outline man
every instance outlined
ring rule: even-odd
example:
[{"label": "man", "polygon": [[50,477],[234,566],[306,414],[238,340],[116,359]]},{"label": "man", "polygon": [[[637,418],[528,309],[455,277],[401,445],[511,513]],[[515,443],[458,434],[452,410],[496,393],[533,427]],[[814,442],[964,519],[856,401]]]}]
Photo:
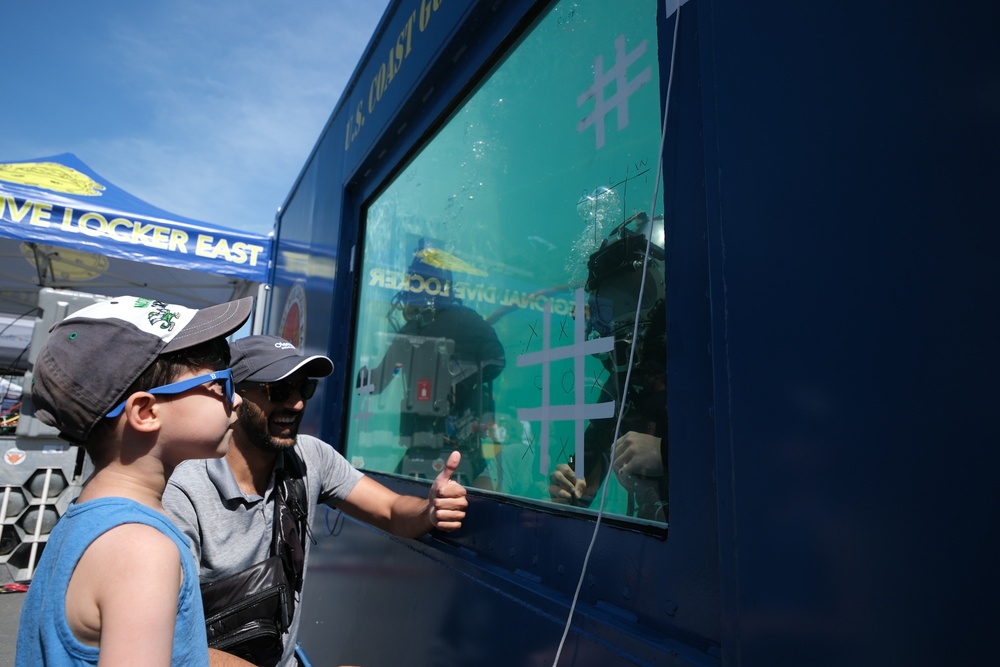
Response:
[{"label": "man", "polygon": [[[275,555],[273,544],[275,499],[286,475],[303,479],[308,522],[315,516],[317,502],[339,507],[344,513],[401,537],[418,537],[433,528],[451,532],[461,527],[467,505],[466,489],[450,478],[460,462],[460,453],[452,452],[445,468],[433,483],[427,499],[399,495],[356,470],[330,445],[298,431],[307,400],[313,395],[319,378],[332,374],[333,364],[326,356],[303,357],[290,342],[272,336],[251,336],[232,343],[232,377],[243,400],[234,429],[232,443],[225,459],[179,466],[170,480],[162,503],[175,522],[190,539],[203,586],[240,572]],[[301,615],[294,612],[295,594],[290,625],[282,638],[280,659],[274,665],[291,666],[296,664],[295,647]],[[248,664],[222,651],[209,649],[212,666]],[[301,590],[301,575],[307,566],[310,541],[300,534],[300,578],[294,590]],[[296,511],[295,502],[288,503]]]},{"label": "man", "polygon": [[[480,488],[493,489],[482,447],[483,442],[496,439],[493,382],[505,368],[505,352],[494,329],[481,315],[454,296],[453,275],[445,260],[461,262],[421,239],[407,272],[407,286],[393,297],[388,318],[396,332],[382,360],[372,369],[363,368],[358,378],[358,387],[368,383],[372,394],[381,393],[401,372],[408,386],[400,410],[400,439],[407,449],[395,472],[416,477],[431,478],[440,467],[444,457],[453,450],[461,452],[462,460],[455,477],[466,484]],[[449,386],[425,387],[432,396],[420,397],[420,383],[425,379],[443,376],[450,378]],[[447,396],[434,395],[443,389]]]}]

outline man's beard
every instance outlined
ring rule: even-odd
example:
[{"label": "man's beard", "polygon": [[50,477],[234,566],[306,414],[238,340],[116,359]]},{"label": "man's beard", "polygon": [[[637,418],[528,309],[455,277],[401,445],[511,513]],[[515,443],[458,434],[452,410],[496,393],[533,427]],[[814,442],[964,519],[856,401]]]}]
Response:
[{"label": "man's beard", "polygon": [[268,418],[258,406],[250,401],[244,400],[238,409],[238,426],[251,444],[262,451],[270,453],[278,453],[294,446],[297,434],[297,427],[292,430],[292,436],[288,438],[273,436],[270,432]]}]

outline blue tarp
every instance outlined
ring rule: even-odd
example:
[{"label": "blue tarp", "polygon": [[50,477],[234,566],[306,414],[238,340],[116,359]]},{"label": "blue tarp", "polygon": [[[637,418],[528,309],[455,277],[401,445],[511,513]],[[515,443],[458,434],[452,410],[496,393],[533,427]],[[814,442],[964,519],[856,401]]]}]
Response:
[{"label": "blue tarp", "polygon": [[248,281],[265,282],[271,251],[271,238],[221,227],[175,215],[139,199],[101,177],[73,154],[65,154],[16,162],[0,163],[0,236],[27,242],[48,244],[131,261],[230,276]]}]

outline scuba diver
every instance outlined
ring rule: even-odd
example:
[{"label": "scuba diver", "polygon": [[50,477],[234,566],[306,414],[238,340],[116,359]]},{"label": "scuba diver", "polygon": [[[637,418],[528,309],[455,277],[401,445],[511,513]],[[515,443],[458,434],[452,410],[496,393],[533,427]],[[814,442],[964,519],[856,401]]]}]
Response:
[{"label": "scuba diver", "polygon": [[[576,479],[574,460],[558,464],[550,475],[549,495],[553,501],[587,507],[591,505],[611,464],[619,484],[627,491],[627,515],[664,522],[668,520],[666,329],[663,219],[659,215],[651,222],[645,213],[639,212],[615,227],[587,261],[588,274],[585,286],[588,296],[587,328],[589,337],[614,337],[613,350],[599,356],[608,376],[601,386],[599,402],[615,402],[615,416],[590,421],[584,433],[584,479]],[[648,234],[652,237],[641,304],[639,298]],[[624,411],[618,441],[614,440],[618,409]],[[625,384],[630,353],[634,347],[633,369],[627,388]],[[635,326],[637,310],[639,315],[638,330]]]},{"label": "scuba diver", "polygon": [[404,393],[400,408],[400,441],[407,449],[396,470],[400,474],[434,480],[452,450],[458,450],[463,458],[453,477],[464,485],[492,488],[481,443],[495,429],[493,381],[505,367],[505,353],[495,331],[478,313],[453,296],[453,277],[447,260],[450,256],[421,239],[408,270],[405,287],[393,297],[387,317],[395,334],[381,362],[371,370],[362,366],[357,385],[370,384],[371,393],[378,394],[398,375],[403,375]]}]

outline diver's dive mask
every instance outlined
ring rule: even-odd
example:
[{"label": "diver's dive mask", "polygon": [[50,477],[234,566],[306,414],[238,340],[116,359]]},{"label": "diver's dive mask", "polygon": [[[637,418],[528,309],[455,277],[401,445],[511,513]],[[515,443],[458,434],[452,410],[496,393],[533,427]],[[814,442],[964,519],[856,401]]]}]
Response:
[{"label": "diver's dive mask", "polygon": [[420,327],[425,326],[433,321],[435,303],[432,297],[417,297],[411,292],[404,290],[395,294],[392,299],[386,317],[393,332],[399,332],[406,323],[417,320]]},{"label": "diver's dive mask", "polygon": [[[664,261],[664,232],[662,216],[657,216],[651,224],[646,213],[639,212],[624,221],[613,229],[602,243],[600,248],[591,255],[588,261],[588,279],[586,285],[587,291],[592,293],[606,281],[613,279],[621,273],[641,272],[647,245],[647,234],[651,234],[650,245],[650,260]],[[634,227],[634,231],[629,229],[630,225]]]},{"label": "diver's dive mask", "polygon": [[[651,222],[645,212],[639,212],[618,225],[591,256],[588,262],[588,278],[586,284],[589,311],[587,325],[589,338],[614,336],[616,345],[612,351],[597,355],[610,372],[624,372],[628,366],[630,348],[636,336],[635,319],[638,310],[639,317],[637,358],[643,347],[641,343],[653,317],[664,317],[663,305],[665,297],[663,218],[659,216]],[[647,248],[647,234],[651,235],[649,246],[649,259],[641,304],[639,294],[643,279],[643,265]]]}]

